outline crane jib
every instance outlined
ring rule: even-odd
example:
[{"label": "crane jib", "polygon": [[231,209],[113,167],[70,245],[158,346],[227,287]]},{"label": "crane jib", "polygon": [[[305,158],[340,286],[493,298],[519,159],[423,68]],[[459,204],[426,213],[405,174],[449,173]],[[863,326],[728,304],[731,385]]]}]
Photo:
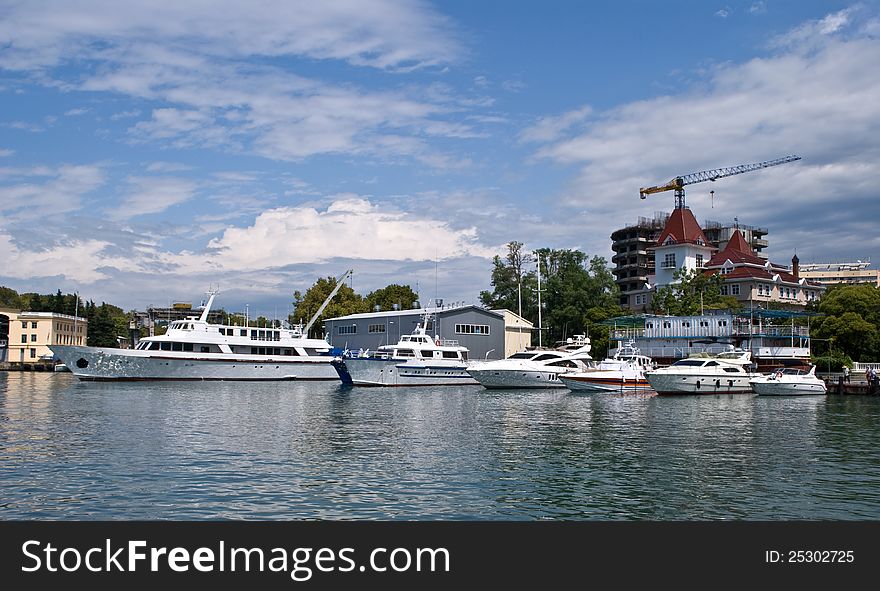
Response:
[{"label": "crane jib", "polygon": [[718,179],[791,162],[802,159],[794,154],[785,157],[767,161],[702,171],[676,177],[664,185],[645,188],[639,190],[640,198],[645,199],[647,195],[670,190],[675,190],[677,195],[676,207],[684,207],[684,186],[705,181],[714,181]]}]

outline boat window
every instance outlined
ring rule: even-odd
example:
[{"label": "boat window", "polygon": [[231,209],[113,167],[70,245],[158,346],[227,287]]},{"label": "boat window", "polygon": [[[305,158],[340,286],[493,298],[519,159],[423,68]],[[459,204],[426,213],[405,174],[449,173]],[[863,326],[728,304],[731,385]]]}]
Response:
[{"label": "boat window", "polygon": [[461,357],[463,360],[467,360],[467,351],[461,351]]},{"label": "boat window", "polygon": [[240,329],[240,336],[246,337],[247,335],[247,329]]},{"label": "boat window", "polygon": [[534,361],[547,361],[545,360],[555,359],[559,358],[559,356],[554,354],[544,354],[538,356],[534,358]]},{"label": "boat window", "polygon": [[729,367],[725,367],[722,369],[726,372],[735,373],[739,373],[739,370],[736,368]]},{"label": "boat window", "polygon": [[719,364],[715,361],[710,361],[705,364],[705,367],[709,367],[718,366]]},{"label": "boat window", "polygon": [[193,343],[183,343],[183,350],[186,351],[193,351]]},{"label": "boat window", "polygon": [[170,351],[171,349],[171,343],[166,341],[160,343],[160,349],[163,351]]},{"label": "boat window", "polygon": [[559,367],[563,367],[576,368],[577,366],[573,361],[569,360],[561,360],[547,364],[548,366]]},{"label": "boat window", "polygon": [[674,363],[673,365],[678,366],[702,366],[704,362],[700,360],[681,360]]},{"label": "boat window", "polygon": [[459,358],[457,352],[453,351],[443,351],[442,354],[443,358],[448,358],[455,359]]},{"label": "boat window", "polygon": [[[320,355],[326,352],[328,351],[314,348],[305,348],[306,355]],[[299,353],[294,353],[297,354]]]},{"label": "boat window", "polygon": [[284,355],[287,356],[294,356],[299,354],[294,350],[292,349],[284,349]]},{"label": "boat window", "polygon": [[434,353],[433,351],[429,350],[421,350],[420,352],[422,357],[424,358],[428,358],[429,359],[433,357]]},{"label": "boat window", "polygon": [[200,345],[200,352],[203,353],[209,353],[210,351],[210,346],[204,345]]},{"label": "boat window", "polygon": [[397,357],[414,357],[415,355],[414,351],[413,350],[405,349],[399,349],[396,351]]},{"label": "boat window", "polygon": [[536,355],[533,353],[516,353],[509,357],[509,359],[530,359]]},{"label": "boat window", "polygon": [[182,351],[183,349],[182,343],[178,342],[173,342],[172,345],[172,350],[175,351]]}]

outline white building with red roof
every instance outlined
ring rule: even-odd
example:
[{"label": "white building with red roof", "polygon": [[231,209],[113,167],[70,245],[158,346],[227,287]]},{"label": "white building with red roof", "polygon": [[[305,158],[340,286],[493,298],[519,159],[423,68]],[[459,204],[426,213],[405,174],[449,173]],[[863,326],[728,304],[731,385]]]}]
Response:
[{"label": "white building with red roof", "polygon": [[801,309],[807,304],[819,298],[826,288],[822,285],[799,276],[797,255],[793,256],[791,268],[773,263],[757,256],[739,230],[734,231],[724,249],[720,251],[710,243],[690,209],[677,207],[670,216],[654,247],[655,275],[651,276],[644,289],[632,293],[631,308],[644,311],[649,311],[652,294],[657,288],[676,283],[675,273],[681,269],[702,271],[707,274],[721,274],[725,279],[721,288],[722,295],[733,296],[747,308],[773,301],[774,308]]},{"label": "white building with red roof", "polygon": [[725,281],[721,288],[722,295],[732,296],[744,304],[758,305],[768,302],[773,302],[782,305],[773,307],[798,309],[819,298],[826,288],[820,284],[799,276],[799,259],[795,254],[790,268],[766,261],[756,256],[740,232],[736,230],[724,249],[716,253],[705,265],[705,273],[710,274],[720,274]]}]

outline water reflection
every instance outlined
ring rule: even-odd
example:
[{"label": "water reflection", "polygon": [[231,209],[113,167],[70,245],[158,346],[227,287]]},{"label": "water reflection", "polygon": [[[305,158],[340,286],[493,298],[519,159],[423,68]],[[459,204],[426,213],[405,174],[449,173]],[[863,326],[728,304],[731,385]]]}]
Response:
[{"label": "water reflection", "polygon": [[880,519],[880,399],[864,397],[769,398],[738,395],[663,398],[645,394],[573,394],[566,391],[487,391],[477,387],[408,389],[402,388],[351,389],[336,384],[166,383],[101,384],[77,382],[70,374],[0,373],[0,518],[202,519],[206,518],[463,519]]}]

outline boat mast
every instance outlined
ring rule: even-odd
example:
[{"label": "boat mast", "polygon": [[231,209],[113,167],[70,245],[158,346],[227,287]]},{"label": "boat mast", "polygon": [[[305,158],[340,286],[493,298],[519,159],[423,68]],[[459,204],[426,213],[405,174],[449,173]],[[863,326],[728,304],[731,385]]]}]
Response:
[{"label": "boat mast", "polygon": [[198,321],[206,322],[213,303],[214,299],[216,295],[220,291],[212,289],[208,289],[210,290],[205,294],[210,296],[201,315]]},{"label": "boat mast", "polygon": [[538,306],[538,325],[539,348],[541,348],[542,344],[542,322],[541,299],[541,274],[540,269],[541,261],[540,254],[538,254],[537,276]]}]

